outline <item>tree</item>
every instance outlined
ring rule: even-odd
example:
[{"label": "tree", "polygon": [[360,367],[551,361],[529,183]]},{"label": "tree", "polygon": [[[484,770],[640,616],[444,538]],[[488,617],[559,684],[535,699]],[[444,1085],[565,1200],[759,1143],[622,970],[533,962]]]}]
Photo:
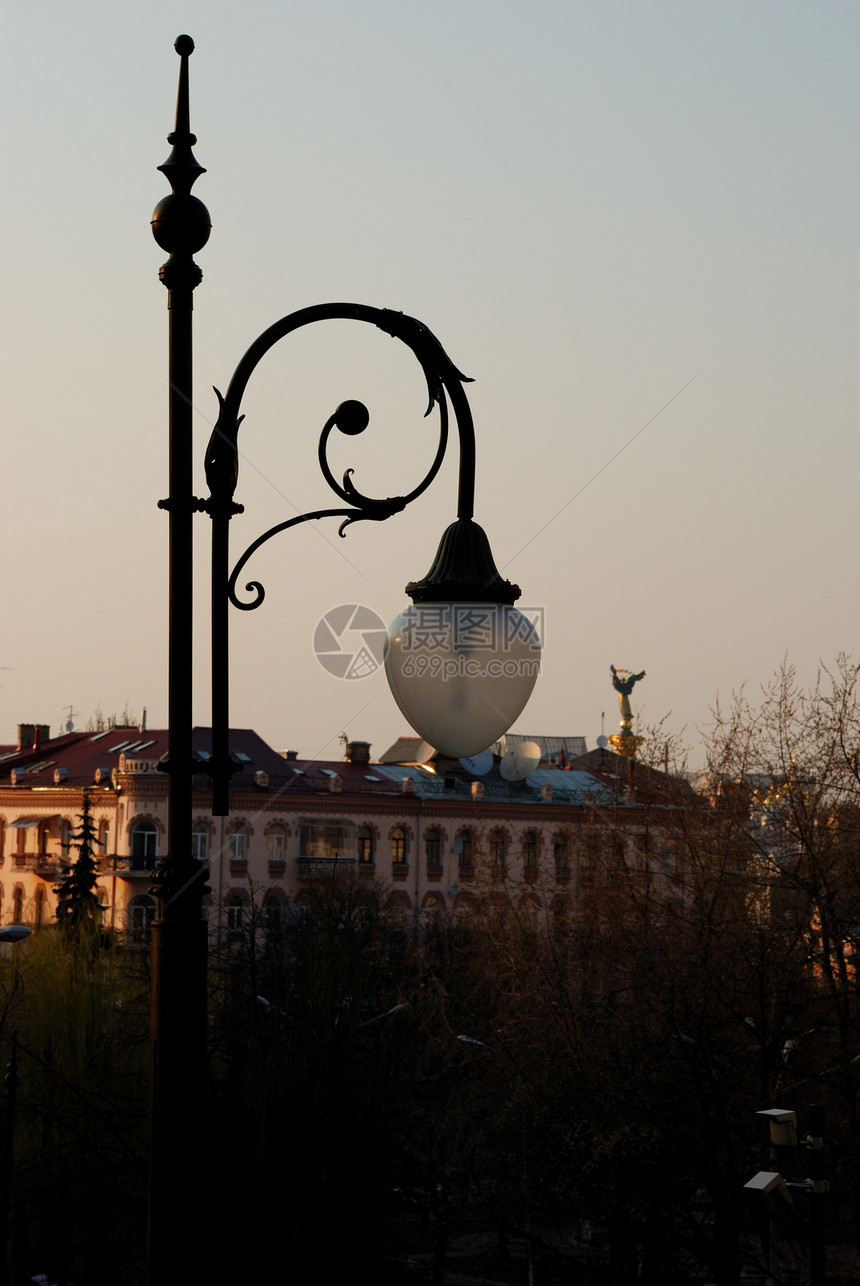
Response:
[{"label": "tree", "polygon": [[79,941],[85,938],[91,943],[96,940],[100,922],[100,906],[96,892],[97,868],[93,853],[93,846],[99,843],[91,816],[88,791],[83,790],[80,827],[70,835],[70,847],[78,850],[78,857],[70,866],[62,882],[57,888],[58,902],[56,916],[59,927],[67,939]]}]

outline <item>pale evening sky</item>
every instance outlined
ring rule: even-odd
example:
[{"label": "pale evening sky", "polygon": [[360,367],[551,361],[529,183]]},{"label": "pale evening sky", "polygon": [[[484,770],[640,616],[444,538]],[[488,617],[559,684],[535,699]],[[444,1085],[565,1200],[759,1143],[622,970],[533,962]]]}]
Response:
[{"label": "pale evening sky", "polygon": [[[840,651],[857,652],[858,86],[860,6],[743,0],[513,3],[509,0],[390,0],[132,5],[98,0],[88,6],[20,5],[5,15],[4,564],[0,741],[11,741],[18,721],[50,722],[147,706],[150,727],[166,723],[166,517],[155,504],[167,491],[166,296],[148,220],[168,185],[155,168],[168,157],[179,62],[172,45],[180,31],[192,34],[191,113],[203,175],[194,188],[213,218],[195,302],[198,494],[204,494],[202,458],[221,389],[250,341],[280,315],[336,298],[403,310],[424,320],[466,374],[478,433],[478,517],[501,568],[547,616],[544,671],[519,727],[529,733],[597,735],[618,725],[608,665],[647,671],[632,700],[642,718],[696,735],[715,699],[746,683],[753,693],[787,653],[805,680]],[[383,525],[359,524],[341,541],[332,522],[281,536],[249,568],[268,589],[261,611],[234,616],[232,723],[256,728],[274,747],[338,758],[341,730],[381,751],[406,729],[381,675],[346,683],[321,669],[310,646],[316,620],[334,605],[360,601],[390,620],[402,609],[404,583],[424,575],[456,502],[453,458],[420,502]],[[279,345],[249,386],[233,550],[293,512],[335,504],[316,466],[316,440],[327,415],[347,396],[368,402],[372,427],[335,458],[372,495],[409,491],[433,454],[420,372],[404,349],[366,327],[333,323]],[[199,654],[195,720],[208,723],[207,519],[198,519]]]}]

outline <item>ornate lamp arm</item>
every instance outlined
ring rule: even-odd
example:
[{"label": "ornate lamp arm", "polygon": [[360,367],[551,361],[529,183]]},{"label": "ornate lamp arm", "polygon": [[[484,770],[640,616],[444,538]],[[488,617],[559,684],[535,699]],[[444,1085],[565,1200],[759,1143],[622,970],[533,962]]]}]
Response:
[{"label": "ornate lamp arm", "polygon": [[[266,593],[259,581],[251,580],[244,587],[252,599],[243,601],[237,594],[237,581],[252,554],[273,536],[301,523],[326,517],[341,517],[340,536],[352,522],[364,520],[383,521],[402,510],[426,490],[439,472],[448,443],[448,400],[453,407],[460,448],[458,519],[470,525],[474,508],[475,440],[471,410],[462,385],[469,380],[453,364],[436,338],[421,322],[400,312],[353,303],[330,303],[299,310],[277,321],[253,342],[239,363],[223,398],[217,390],[221,411],[208,443],[205,468],[210,494],[204,505],[212,520],[212,756],[207,766],[213,781],[213,810],[217,816],[229,812],[229,778],[238,767],[229,754],[229,603],[242,610],[252,610],[261,605]],[[229,521],[242,508],[232,501],[238,478],[238,431],[244,417],[240,413],[241,402],[250,377],[261,360],[277,342],[304,326],[334,318],[371,323],[407,345],[422,367],[428,390],[427,416],[438,404],[440,420],[439,442],[431,467],[417,486],[404,497],[374,498],[362,494],[352,482],[353,469],[348,469],[339,485],[328,464],[327,447],[333,428],[351,437],[365,431],[370,417],[362,402],[342,402],[323,427],[319,445],[319,465],[327,484],[349,506],[311,511],[274,526],[252,542],[229,573]]]}]

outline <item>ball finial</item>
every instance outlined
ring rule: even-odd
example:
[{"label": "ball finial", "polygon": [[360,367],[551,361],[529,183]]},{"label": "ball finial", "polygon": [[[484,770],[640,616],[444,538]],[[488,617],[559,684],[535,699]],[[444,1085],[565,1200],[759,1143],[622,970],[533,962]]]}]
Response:
[{"label": "ball finial", "polygon": [[341,433],[352,436],[362,433],[366,428],[369,422],[369,413],[365,405],[359,401],[350,399],[339,404],[333,416],[334,423]]},{"label": "ball finial", "polygon": [[174,43],[174,47],[177,53],[181,56],[189,56],[193,52],[195,47],[193,39],[188,34],[183,34],[177,37]]}]

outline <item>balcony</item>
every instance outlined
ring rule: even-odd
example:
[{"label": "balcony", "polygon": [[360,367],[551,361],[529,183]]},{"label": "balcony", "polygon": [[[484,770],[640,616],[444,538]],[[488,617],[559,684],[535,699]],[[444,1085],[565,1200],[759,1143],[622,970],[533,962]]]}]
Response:
[{"label": "balcony", "polygon": [[58,854],[17,853],[12,855],[11,863],[13,870],[20,871],[29,870],[46,879],[59,879],[61,865],[69,863],[67,858]]},{"label": "balcony", "polygon": [[105,863],[101,864],[103,874],[115,873],[124,879],[139,880],[149,879],[151,873],[156,866],[157,856],[131,856],[112,858],[110,868]]},{"label": "balcony", "polygon": [[353,873],[356,866],[355,858],[335,857],[301,857],[297,858],[297,878],[307,880],[328,879]]}]

